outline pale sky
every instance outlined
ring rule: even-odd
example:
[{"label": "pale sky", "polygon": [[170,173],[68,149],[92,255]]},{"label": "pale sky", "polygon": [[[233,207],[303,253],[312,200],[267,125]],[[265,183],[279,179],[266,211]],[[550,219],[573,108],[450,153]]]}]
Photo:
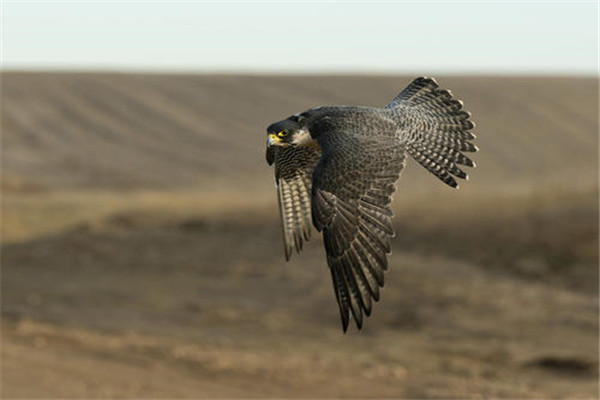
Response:
[{"label": "pale sky", "polygon": [[175,72],[314,72],[375,73],[491,73],[596,74],[598,70],[598,3],[594,1],[496,1],[279,2],[123,1],[4,1],[2,5],[2,64],[4,70],[27,69],[55,69]]}]

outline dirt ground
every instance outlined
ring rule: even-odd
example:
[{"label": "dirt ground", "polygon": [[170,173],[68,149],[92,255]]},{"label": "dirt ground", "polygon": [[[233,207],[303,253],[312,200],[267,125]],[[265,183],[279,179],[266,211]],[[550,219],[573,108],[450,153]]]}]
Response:
[{"label": "dirt ground", "polygon": [[274,120],[319,104],[383,105],[410,81],[408,77],[169,76],[145,75],[2,73],[2,398],[598,398],[598,81],[590,78],[439,77],[438,82],[464,100],[477,123],[478,167],[458,192],[447,188],[412,162],[403,175],[394,204],[396,236],[382,297],[360,332],[353,328],[343,334],[320,239],[315,236],[302,253],[284,262],[272,173],[264,161],[264,127]]}]

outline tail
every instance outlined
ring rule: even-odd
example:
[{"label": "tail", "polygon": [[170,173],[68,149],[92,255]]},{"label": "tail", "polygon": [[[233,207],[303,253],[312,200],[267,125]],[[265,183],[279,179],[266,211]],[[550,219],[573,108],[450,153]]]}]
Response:
[{"label": "tail", "polygon": [[422,77],[416,79],[393,99],[386,107],[399,125],[402,139],[407,143],[407,151],[415,160],[445,183],[457,189],[458,185],[454,177],[468,180],[468,175],[457,166],[461,165],[475,167],[475,163],[461,152],[476,152],[478,148],[469,142],[477,137],[469,131],[476,125],[470,120],[470,114],[462,110],[462,102],[453,98],[452,94],[448,91],[440,88],[435,79]]}]

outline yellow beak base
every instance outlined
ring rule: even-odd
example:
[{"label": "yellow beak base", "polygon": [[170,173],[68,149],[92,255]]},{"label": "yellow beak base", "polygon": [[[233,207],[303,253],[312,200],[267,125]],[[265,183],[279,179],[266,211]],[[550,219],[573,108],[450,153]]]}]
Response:
[{"label": "yellow beak base", "polygon": [[282,140],[277,135],[273,134],[269,134],[267,140],[267,145],[269,146],[276,145]]}]

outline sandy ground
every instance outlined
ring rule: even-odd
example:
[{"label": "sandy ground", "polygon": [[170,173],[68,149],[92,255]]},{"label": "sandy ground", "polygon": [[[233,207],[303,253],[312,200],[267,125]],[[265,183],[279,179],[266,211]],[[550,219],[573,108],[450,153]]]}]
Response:
[{"label": "sandy ground", "polygon": [[302,254],[284,262],[271,170],[264,163],[264,127],[273,120],[322,103],[382,105],[408,82],[408,77],[286,77],[33,74],[2,75],[2,397],[13,398],[598,398],[598,261],[597,80],[581,78],[439,78],[440,83],[462,98],[478,123],[478,168],[460,191],[451,191],[411,162],[403,176],[394,205],[396,236],[383,296],[362,331],[341,332],[338,313],[319,238],[312,240]]}]

